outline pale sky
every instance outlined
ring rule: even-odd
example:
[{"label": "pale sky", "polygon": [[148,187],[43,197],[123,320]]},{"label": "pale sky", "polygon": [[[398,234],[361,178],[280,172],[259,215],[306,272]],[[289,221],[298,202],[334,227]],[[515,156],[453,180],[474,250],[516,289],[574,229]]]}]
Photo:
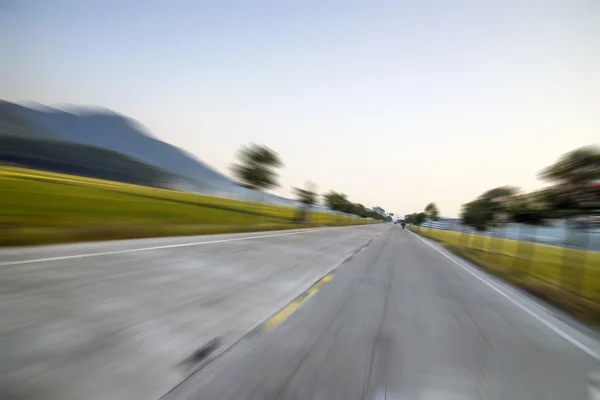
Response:
[{"label": "pale sky", "polygon": [[290,197],[290,189],[311,179],[321,193],[332,189],[346,193],[351,200],[400,214],[421,211],[430,200],[438,203],[443,216],[456,216],[461,206],[489,188],[510,183],[529,191],[542,185],[535,174],[564,153],[577,147],[600,142],[600,0],[501,0],[375,1],[274,0],[270,1],[0,0],[0,77],[0,98],[12,101],[34,101],[50,105],[74,104],[106,107],[140,121],[156,137],[183,148],[223,173],[230,174],[229,167],[239,146],[254,141],[278,150],[285,164],[276,193]]}]

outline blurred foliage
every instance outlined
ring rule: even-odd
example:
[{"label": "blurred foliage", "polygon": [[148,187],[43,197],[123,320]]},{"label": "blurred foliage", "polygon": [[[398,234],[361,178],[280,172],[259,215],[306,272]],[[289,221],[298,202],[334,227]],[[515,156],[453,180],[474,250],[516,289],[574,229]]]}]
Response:
[{"label": "blurred foliage", "polygon": [[309,207],[313,206],[316,203],[317,195],[316,193],[305,189],[297,188],[293,188],[293,190],[296,196],[301,203],[306,206]]},{"label": "blurred foliage", "polygon": [[597,184],[600,179],[600,149],[594,145],[575,150],[564,155],[554,164],[544,169],[540,174],[541,178],[552,183],[550,187],[531,193],[519,194],[519,189],[511,186],[498,187],[487,191],[471,202],[464,204],[461,213],[462,223],[482,231],[501,223],[508,222],[524,223],[534,225],[542,225],[553,219],[586,217],[600,214],[600,195]]},{"label": "blurred foliage", "polygon": [[487,191],[474,200],[468,203],[463,205],[460,216],[464,225],[472,227],[479,231],[484,231],[489,227],[494,226],[509,219],[510,211],[514,206],[515,198],[518,192],[517,188],[510,186],[502,186]]},{"label": "blurred foliage", "polygon": [[493,219],[493,213],[489,209],[484,201],[478,199],[463,205],[460,216],[464,225],[472,227],[479,231],[483,231],[486,230],[489,224]]},{"label": "blurred foliage", "polygon": [[433,203],[429,203],[425,208],[425,211],[426,217],[430,220],[436,221],[439,220],[439,210],[436,204],[436,203],[431,202]]},{"label": "blurred foliage", "polygon": [[540,174],[542,178],[553,182],[556,184],[567,186],[574,190],[579,189],[587,190],[589,182],[597,181],[600,177],[600,149],[596,146],[587,146],[575,150],[564,155],[554,164],[544,169]]},{"label": "blurred foliage", "polygon": [[414,225],[419,226],[426,222],[428,219],[434,221],[440,220],[439,219],[440,212],[437,204],[433,202],[426,205],[424,212],[414,213],[405,216],[404,222],[410,224]]},{"label": "blurred foliage", "polygon": [[306,222],[308,218],[308,213],[310,209],[316,202],[317,198],[317,194],[314,192],[309,190],[298,188],[292,188],[298,200],[303,206],[297,220],[301,222]]},{"label": "blurred foliage", "polygon": [[423,212],[419,212],[421,213],[413,213],[406,216],[405,217],[405,222],[409,224],[412,224],[418,226],[422,225],[427,219],[427,215]]},{"label": "blurred foliage", "polygon": [[549,207],[555,216],[566,217],[595,214],[600,211],[598,188],[594,185],[600,181],[600,148],[596,146],[587,146],[575,150],[564,155],[554,164],[542,170],[539,177],[554,184],[553,186],[545,191]]},{"label": "blurred foliage", "polygon": [[539,192],[533,192],[533,193],[518,195],[514,196],[510,205],[507,209],[507,213],[511,222],[542,226],[547,224],[547,222],[552,216],[546,204],[546,200],[545,195]]},{"label": "blurred foliage", "polygon": [[518,187],[508,186],[501,186],[484,192],[478,199],[484,207],[490,211],[490,223],[494,224],[505,221],[510,218],[510,210],[513,205],[515,197],[519,192]]},{"label": "blurred foliage", "polygon": [[356,215],[363,218],[370,218],[383,221],[390,221],[391,217],[379,213],[373,210],[368,209],[363,205],[359,203],[354,203],[348,200],[348,198],[346,194],[335,192],[333,190],[323,195],[324,202],[330,210]]},{"label": "blurred foliage", "polygon": [[346,194],[335,192],[333,190],[323,195],[324,201],[328,208],[332,210],[343,212],[348,212],[350,207],[351,202],[348,199]]},{"label": "blurred foliage", "polygon": [[239,162],[231,167],[234,174],[240,181],[243,186],[251,189],[260,190],[271,189],[279,186],[275,169],[284,166],[278,154],[271,149],[265,146],[252,143],[246,147],[242,147],[238,154]]}]

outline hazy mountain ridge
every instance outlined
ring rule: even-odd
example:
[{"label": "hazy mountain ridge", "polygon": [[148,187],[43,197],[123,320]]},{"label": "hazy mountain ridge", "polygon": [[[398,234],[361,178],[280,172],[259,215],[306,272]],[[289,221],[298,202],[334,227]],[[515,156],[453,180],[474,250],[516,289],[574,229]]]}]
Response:
[{"label": "hazy mountain ridge", "polygon": [[156,187],[168,187],[176,178],[170,174],[160,169],[147,164],[121,153],[107,149],[58,139],[48,132],[33,124],[10,104],[0,102],[0,162],[23,167],[116,181]]},{"label": "hazy mountain ridge", "polygon": [[[243,188],[222,174],[214,170],[184,150],[164,142],[152,136],[144,126],[129,118],[108,109],[71,106],[66,109],[59,109],[35,103],[29,107],[13,103],[0,101],[0,135],[3,125],[15,136],[48,140],[56,140],[68,143],[74,143],[112,151],[124,155],[147,165],[166,172],[166,176],[170,177],[169,187],[181,190],[236,198],[244,200],[261,201],[295,207],[299,202],[268,193],[263,193]],[[43,154],[47,156],[48,152],[44,149]]]},{"label": "hazy mountain ridge", "polygon": [[199,191],[235,191],[237,187],[228,179],[185,152],[184,151],[150,136],[143,127],[133,120],[108,110],[77,107],[70,110],[61,110],[45,106],[32,108],[10,103],[15,111],[28,121],[49,133],[53,138],[103,148],[121,153],[165,171],[171,174],[180,176],[197,185]]},{"label": "hazy mountain ridge", "polygon": [[93,146],[57,140],[16,136],[12,135],[0,135],[0,162],[41,170],[115,181],[153,187],[167,188],[173,180],[170,174],[117,152]]},{"label": "hazy mountain ridge", "polygon": [[36,138],[42,138],[47,139],[53,137],[50,134],[30,124],[27,120],[21,113],[15,112],[15,109],[11,103],[4,102],[0,101],[0,135],[12,135],[21,137]]}]

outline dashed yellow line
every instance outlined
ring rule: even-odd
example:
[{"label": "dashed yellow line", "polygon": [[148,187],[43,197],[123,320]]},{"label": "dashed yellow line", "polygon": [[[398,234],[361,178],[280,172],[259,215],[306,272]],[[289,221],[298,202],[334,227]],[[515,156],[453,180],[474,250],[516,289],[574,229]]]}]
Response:
[{"label": "dashed yellow line", "polygon": [[322,285],[330,281],[334,277],[332,272],[321,279],[305,292],[275,315],[265,324],[265,328],[271,329],[277,326],[297,310],[301,303],[309,298],[315,294],[319,289]]}]

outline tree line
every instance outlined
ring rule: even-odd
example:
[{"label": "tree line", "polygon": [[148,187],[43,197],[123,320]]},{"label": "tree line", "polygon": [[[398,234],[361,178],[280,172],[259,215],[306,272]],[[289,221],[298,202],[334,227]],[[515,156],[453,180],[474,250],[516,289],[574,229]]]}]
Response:
[{"label": "tree line", "polygon": [[518,187],[507,185],[488,190],[475,199],[463,205],[460,216],[463,224],[474,228],[479,231],[483,231],[503,223],[511,222],[535,225],[545,225],[551,220],[564,219],[571,223],[576,223],[581,220],[586,220],[590,217],[600,215],[600,149],[596,146],[586,146],[567,153],[561,157],[553,164],[543,169],[538,176],[544,181],[549,183],[548,187],[529,193],[523,193]]},{"label": "tree line", "polygon": [[[283,167],[283,163],[277,152],[266,146],[252,143],[240,149],[237,156],[237,162],[232,165],[232,173],[238,180],[238,184],[243,187],[255,190],[268,190],[279,186],[277,169]],[[384,221],[390,221],[391,217],[372,210],[359,203],[355,203],[349,200],[346,194],[331,190],[321,196],[323,203],[331,210],[353,215],[364,218],[371,218]],[[297,199],[303,206],[299,219],[306,220],[310,208],[318,203],[320,196],[309,188],[302,188],[294,187],[293,191]]]},{"label": "tree line", "polygon": [[367,208],[362,204],[358,203],[354,203],[349,200],[348,199],[346,194],[336,192],[333,190],[323,195],[324,204],[332,210],[354,215],[364,218],[371,218],[384,221],[392,221],[392,216],[382,214],[372,209]]},{"label": "tree line", "polygon": [[[506,185],[488,190],[473,200],[463,205],[461,209],[460,218],[463,225],[469,226],[479,231],[484,231],[504,223],[512,222],[533,225],[545,225],[552,220],[563,219],[575,224],[592,216],[600,216],[600,149],[596,146],[586,146],[564,154],[553,164],[540,171],[539,176],[542,180],[549,183],[548,187],[529,193],[524,193],[517,186]],[[411,214],[406,217],[406,222],[421,225],[427,220],[438,220],[439,212],[435,203],[429,203],[424,212]]]},{"label": "tree line", "polygon": [[432,202],[432,203],[427,204],[423,212],[413,213],[405,216],[404,222],[415,225],[419,226],[428,220],[438,221],[440,212],[438,207],[436,203]]}]

